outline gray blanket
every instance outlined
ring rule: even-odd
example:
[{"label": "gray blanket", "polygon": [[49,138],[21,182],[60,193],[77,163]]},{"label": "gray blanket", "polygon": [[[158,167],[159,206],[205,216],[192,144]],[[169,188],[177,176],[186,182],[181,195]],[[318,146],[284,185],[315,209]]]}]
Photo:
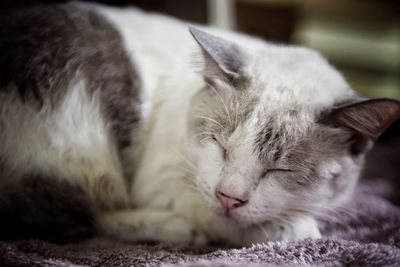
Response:
[{"label": "gray blanket", "polygon": [[100,238],[88,240],[82,242],[63,245],[57,245],[38,240],[6,241],[0,242],[0,266],[157,266],[161,265],[170,266],[279,266],[302,265],[325,266],[400,266],[400,208],[385,200],[382,196],[391,189],[382,181],[362,183],[353,198],[344,209],[329,216],[320,222],[321,228],[324,238],[316,240],[303,240],[295,242],[272,242],[239,249],[210,247],[201,249],[197,248],[171,247],[160,245],[148,245],[128,244]]}]

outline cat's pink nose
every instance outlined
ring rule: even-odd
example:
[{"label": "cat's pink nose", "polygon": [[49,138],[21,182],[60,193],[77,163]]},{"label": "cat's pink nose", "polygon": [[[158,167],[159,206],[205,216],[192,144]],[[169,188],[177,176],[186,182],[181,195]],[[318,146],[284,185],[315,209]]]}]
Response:
[{"label": "cat's pink nose", "polygon": [[228,211],[242,206],[246,204],[249,201],[246,199],[242,199],[228,195],[225,193],[221,191],[217,191],[216,194],[217,197],[224,208]]}]

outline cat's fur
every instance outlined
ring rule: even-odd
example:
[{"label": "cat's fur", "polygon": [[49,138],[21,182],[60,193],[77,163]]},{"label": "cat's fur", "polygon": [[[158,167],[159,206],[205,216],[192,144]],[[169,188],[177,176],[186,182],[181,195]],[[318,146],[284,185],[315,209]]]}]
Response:
[{"label": "cat's fur", "polygon": [[[400,115],[400,104],[393,100],[363,100],[354,93],[342,77],[316,52],[304,48],[273,45],[254,38],[209,28],[211,35],[195,28],[189,29],[185,23],[163,16],[146,14],[135,9],[121,9],[89,4],[69,4],[48,7],[42,6],[2,14],[0,38],[0,50],[4,52],[0,57],[0,184],[1,188],[23,184],[32,179],[69,184],[69,188],[76,188],[78,199],[83,202],[82,191],[90,200],[81,206],[94,214],[94,223],[102,234],[131,241],[160,241],[178,243],[224,242],[237,245],[276,240],[290,240],[320,236],[316,219],[339,206],[350,197],[359,176],[365,154],[374,140]],[[196,71],[194,65],[200,62],[203,71]],[[82,219],[88,227],[93,222],[89,219]]]}]

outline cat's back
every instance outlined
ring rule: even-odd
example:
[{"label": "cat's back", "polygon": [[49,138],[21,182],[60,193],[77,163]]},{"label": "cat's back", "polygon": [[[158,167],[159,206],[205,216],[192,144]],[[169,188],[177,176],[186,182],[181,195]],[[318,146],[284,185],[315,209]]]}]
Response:
[{"label": "cat's back", "polygon": [[[111,23],[97,13],[68,5],[40,5],[23,8],[9,9],[0,11],[0,172],[0,215],[3,219],[0,226],[2,233],[24,235],[24,226],[31,230],[29,234],[60,239],[86,235],[93,230],[92,210],[126,204],[127,198],[124,186],[124,175],[120,161],[121,151],[130,146],[132,135],[140,120],[140,79],[126,51],[119,33]],[[109,188],[119,193],[113,195],[108,193]],[[50,199],[57,199],[56,208]],[[58,218],[64,218],[61,224]],[[67,227],[77,225],[82,227]]]},{"label": "cat's back", "polygon": [[[127,53],[120,35],[113,25],[103,16],[91,10],[82,8],[69,4],[62,5],[41,5],[18,9],[5,10],[0,15],[0,50],[4,52],[0,54],[0,92],[17,95],[24,101],[42,107],[56,107],[61,106],[71,88],[83,83],[84,93],[90,95],[94,94],[98,95],[100,108],[105,120],[111,120],[116,123],[115,134],[121,143],[128,142],[128,134],[123,124],[131,125],[139,120],[139,113],[133,118],[129,113],[138,112],[140,83],[140,79]],[[10,101],[10,96],[0,98],[0,101]],[[131,103],[120,101],[124,98],[131,98]],[[126,112],[126,119],[120,113]]]},{"label": "cat's back", "polygon": [[123,151],[131,147],[135,129],[139,128],[140,118],[140,92],[141,80],[125,48],[121,35],[105,17],[91,10],[68,4],[61,5],[39,5],[21,9],[3,10],[0,15],[0,77],[0,172],[0,181],[10,180],[15,181],[37,173],[41,176],[64,179],[84,187],[91,197],[101,201],[101,205],[108,207],[125,201],[123,192],[118,196],[100,197],[103,193],[94,186],[106,180],[122,188],[125,170],[121,165]]},{"label": "cat's back", "polygon": [[0,50],[4,52],[0,56],[0,85],[3,89],[10,83],[14,83],[22,95],[31,95],[37,98],[43,98],[47,90],[65,90],[69,83],[79,74],[88,79],[96,79],[96,76],[110,77],[113,73],[127,68],[127,71],[120,73],[121,77],[131,69],[129,60],[126,56],[118,31],[103,17],[93,11],[81,9],[71,5],[40,5],[26,8],[6,10],[0,14],[0,22],[2,26],[0,30]]}]

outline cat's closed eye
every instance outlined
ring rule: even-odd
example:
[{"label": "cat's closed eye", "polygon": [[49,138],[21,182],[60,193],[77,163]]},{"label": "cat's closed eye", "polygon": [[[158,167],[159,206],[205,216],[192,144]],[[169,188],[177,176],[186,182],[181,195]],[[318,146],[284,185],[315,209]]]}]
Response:
[{"label": "cat's closed eye", "polygon": [[272,169],[266,169],[263,173],[261,177],[262,178],[266,177],[269,173],[276,172],[294,172],[294,170],[288,169],[279,168],[276,168]]},{"label": "cat's closed eye", "polygon": [[214,134],[213,133],[212,138],[220,147],[222,151],[222,155],[224,160],[228,159],[227,158],[227,151],[225,147],[219,138]]}]

